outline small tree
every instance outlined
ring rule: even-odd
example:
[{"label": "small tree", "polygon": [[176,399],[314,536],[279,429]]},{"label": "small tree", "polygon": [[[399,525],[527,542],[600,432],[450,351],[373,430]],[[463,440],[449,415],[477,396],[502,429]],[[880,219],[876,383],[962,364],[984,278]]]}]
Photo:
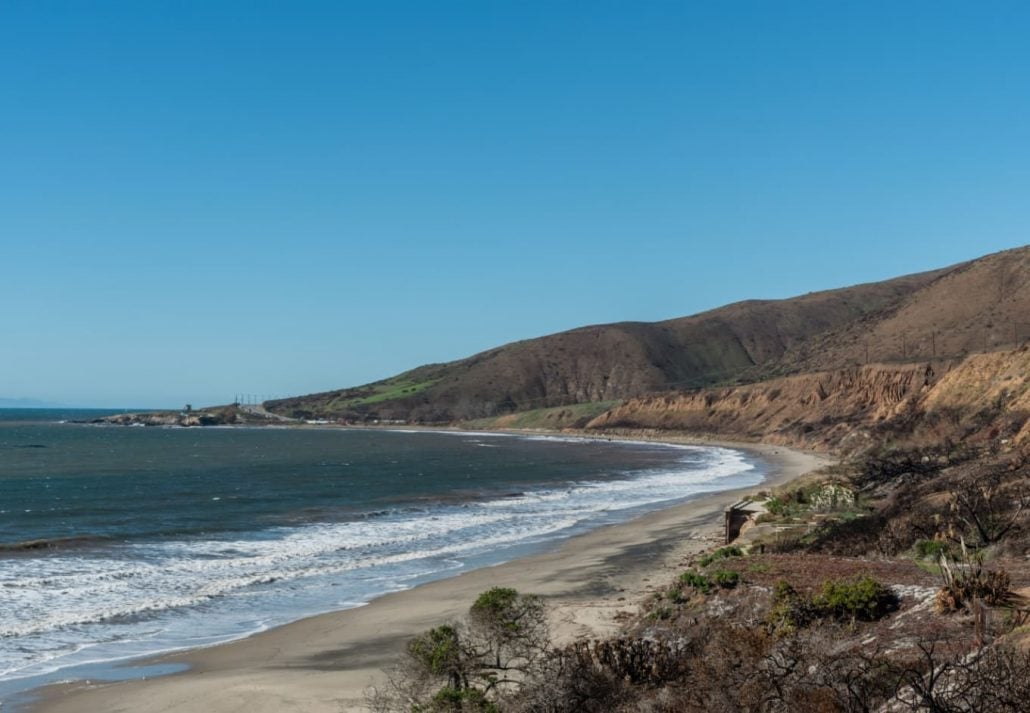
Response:
[{"label": "small tree", "polygon": [[549,633],[545,609],[541,600],[537,596],[519,594],[515,589],[497,587],[482,593],[470,608],[468,620],[468,632],[475,656],[494,678],[487,687],[488,692],[498,685],[517,682],[549,648]]},{"label": "small tree", "polygon": [[463,622],[436,627],[420,634],[407,643],[405,660],[389,673],[386,688],[369,691],[368,704],[376,712],[406,711],[411,712],[475,711],[485,713],[497,710],[496,701],[514,693],[534,673],[549,651],[549,634],[545,607],[538,597],[520,594],[512,588],[492,588],[478,597]]},{"label": "small tree", "polygon": [[469,687],[467,664],[462,649],[462,642],[456,627],[445,625],[428,630],[417,636],[408,643],[406,650],[408,655],[416,666],[420,676],[439,677],[445,678],[452,689],[464,689]]}]

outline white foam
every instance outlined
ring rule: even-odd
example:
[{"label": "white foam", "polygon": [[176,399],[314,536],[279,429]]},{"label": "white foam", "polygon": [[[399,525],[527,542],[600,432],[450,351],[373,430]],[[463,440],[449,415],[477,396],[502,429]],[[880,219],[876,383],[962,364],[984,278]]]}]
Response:
[{"label": "white foam", "polygon": [[[4,605],[0,610],[0,680],[59,670],[64,666],[226,640],[306,615],[355,603],[464,566],[470,557],[481,558],[519,544],[549,539],[610,513],[681,499],[697,493],[730,487],[726,479],[747,479],[739,486],[758,482],[752,467],[740,454],[725,449],[675,446],[692,451],[690,467],[650,471],[630,478],[578,482],[562,488],[538,489],[512,497],[386,513],[374,518],[273,528],[242,537],[112,546],[98,551],[5,560],[0,576]],[[198,640],[196,631],[211,632]]]}]

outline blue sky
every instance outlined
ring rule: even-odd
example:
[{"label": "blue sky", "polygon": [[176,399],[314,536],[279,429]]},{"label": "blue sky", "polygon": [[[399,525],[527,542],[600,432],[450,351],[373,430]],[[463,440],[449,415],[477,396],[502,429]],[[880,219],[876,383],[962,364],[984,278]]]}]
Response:
[{"label": "blue sky", "polygon": [[778,298],[929,269],[1030,242],[1030,10],[1025,3],[879,2],[302,2],[5,0],[0,6],[0,346],[0,396],[37,398],[70,404],[149,407],[225,402],[235,393],[294,394],[359,384],[424,363],[454,359],[495,345],[591,323],[671,318],[747,298]]}]

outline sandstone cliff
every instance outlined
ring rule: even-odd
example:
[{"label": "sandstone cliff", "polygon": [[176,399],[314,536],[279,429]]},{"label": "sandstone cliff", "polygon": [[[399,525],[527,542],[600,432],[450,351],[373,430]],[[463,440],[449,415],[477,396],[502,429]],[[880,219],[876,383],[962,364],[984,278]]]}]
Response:
[{"label": "sandstone cliff", "polygon": [[755,384],[671,394],[658,394],[632,399],[588,422],[588,430],[632,429],[674,430],[726,438],[757,440],[807,448],[853,450],[880,443],[885,438],[936,441],[1007,438],[1015,442],[1030,442],[1030,351],[1025,347],[1016,350],[972,355],[962,360],[893,365],[875,364],[780,378]]}]

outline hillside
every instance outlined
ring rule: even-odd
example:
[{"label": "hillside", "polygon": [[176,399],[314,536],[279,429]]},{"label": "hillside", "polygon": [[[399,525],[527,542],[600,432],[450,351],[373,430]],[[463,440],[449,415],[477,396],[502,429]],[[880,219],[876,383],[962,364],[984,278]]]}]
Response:
[{"label": "hillside", "polygon": [[357,387],[267,402],[269,411],[292,417],[441,423],[476,419],[567,405],[617,401],[649,393],[755,381],[786,374],[838,368],[873,361],[895,361],[959,355],[1030,337],[1030,322],[1020,322],[1030,311],[1030,248],[1024,247],[935,271],[781,300],[749,300],[691,316],[653,323],[629,322],[585,327],[535,339],[516,342],[450,363],[424,366],[383,381]]},{"label": "hillside", "polygon": [[849,363],[885,362],[934,359],[1018,345],[1030,339],[1030,248],[1025,247],[990,255],[943,271],[938,278],[886,308],[832,328],[805,343],[792,346],[766,372],[792,373],[836,368]]},{"label": "hillside", "polygon": [[688,317],[656,323],[632,322],[586,327],[544,337],[514,343],[447,364],[426,366],[376,384],[266,403],[270,410],[292,416],[397,419],[432,422],[470,419],[542,407],[622,399],[661,389],[695,387],[730,379],[781,357],[787,350],[826,330],[894,305],[903,297],[932,281],[939,273],[928,273],[884,282],[807,295],[789,300],[744,302]]}]

